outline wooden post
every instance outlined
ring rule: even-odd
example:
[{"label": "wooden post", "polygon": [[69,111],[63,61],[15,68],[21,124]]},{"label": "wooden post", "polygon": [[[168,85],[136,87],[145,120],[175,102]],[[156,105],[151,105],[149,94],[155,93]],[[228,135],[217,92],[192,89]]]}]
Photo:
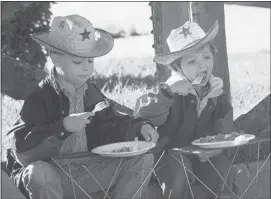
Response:
[{"label": "wooden post", "polygon": [[[188,14],[188,2],[151,2],[150,5],[152,9],[152,14],[151,19],[153,22],[153,30],[152,32],[154,36],[154,43],[153,47],[155,48],[155,54],[157,54],[169,52],[168,46],[167,45],[166,40],[170,33],[172,29],[174,29],[180,26],[187,21],[189,17]],[[158,64],[157,65],[157,76],[158,82],[162,82],[167,80],[170,76],[171,75],[171,71],[166,67],[162,65]]]}]

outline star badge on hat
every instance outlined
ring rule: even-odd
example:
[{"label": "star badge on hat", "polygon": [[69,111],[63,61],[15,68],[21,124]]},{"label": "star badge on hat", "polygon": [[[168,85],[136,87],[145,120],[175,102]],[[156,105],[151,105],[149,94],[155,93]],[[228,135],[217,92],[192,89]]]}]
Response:
[{"label": "star badge on hat", "polygon": [[65,22],[63,21],[61,21],[59,27],[59,28],[63,30],[65,25]]},{"label": "star badge on hat", "polygon": [[87,58],[93,58],[102,56],[110,52],[114,45],[114,40],[112,36],[106,31],[98,28],[94,28],[93,24],[87,19],[79,15],[69,15],[65,16],[56,16],[52,21],[51,27],[49,31],[44,31],[31,34],[31,37],[41,45],[49,49],[54,49],[58,51],[78,57]]},{"label": "star badge on hat", "polygon": [[89,35],[91,32],[92,31],[87,31],[85,27],[85,29],[83,33],[80,33],[80,36],[81,34],[83,38],[82,39],[83,42],[85,39],[90,39],[89,36]]},{"label": "star badge on hat", "polygon": [[186,23],[181,26],[177,28],[172,30],[166,41],[168,45],[170,52],[164,53],[159,54],[154,57],[155,62],[166,66],[171,63],[189,53],[207,44],[213,40],[216,36],[218,32],[219,28],[219,26],[218,21],[215,21],[215,22],[209,31],[206,34],[204,31],[197,23],[189,21],[186,22]]},{"label": "star badge on hat", "polygon": [[188,28],[182,27],[182,32],[179,32],[184,35],[185,39],[187,36],[188,35],[190,34],[191,36],[190,29],[189,31],[190,27],[188,27]]}]

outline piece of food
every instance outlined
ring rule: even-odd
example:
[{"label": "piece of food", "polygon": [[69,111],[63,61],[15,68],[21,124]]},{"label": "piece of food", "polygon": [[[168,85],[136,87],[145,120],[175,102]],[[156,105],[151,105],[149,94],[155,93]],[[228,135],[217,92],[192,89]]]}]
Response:
[{"label": "piece of food", "polygon": [[241,135],[241,134],[237,132],[232,132],[225,140],[227,141],[231,141],[236,139],[237,137]]},{"label": "piece of food", "polygon": [[135,140],[135,144],[133,146],[133,151],[137,151],[139,147],[138,146],[138,137],[136,137]]},{"label": "piece of food", "polygon": [[213,141],[221,141],[225,140],[225,134],[219,134],[215,136],[214,137]]},{"label": "piece of food", "polygon": [[235,140],[235,139],[243,134],[243,132],[239,133],[237,132],[233,132],[230,134],[220,134],[213,136],[211,136],[201,137],[199,140],[200,143],[210,143],[215,142],[226,141],[230,141]]},{"label": "piece of food", "polygon": [[208,143],[212,141],[213,140],[212,136],[208,136],[204,137],[201,137],[199,140],[200,143]]},{"label": "piece of food", "polygon": [[128,152],[132,152],[133,150],[133,148],[131,147],[122,147],[122,148],[111,151],[114,153]]}]

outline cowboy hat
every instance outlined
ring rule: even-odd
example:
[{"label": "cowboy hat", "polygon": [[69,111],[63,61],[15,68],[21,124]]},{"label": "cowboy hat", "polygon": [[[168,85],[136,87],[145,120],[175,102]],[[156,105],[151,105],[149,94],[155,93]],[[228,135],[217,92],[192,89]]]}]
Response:
[{"label": "cowboy hat", "polygon": [[167,43],[169,47],[170,51],[169,53],[159,54],[154,57],[155,62],[163,65],[167,65],[173,62],[183,56],[203,46],[214,39],[218,32],[219,28],[219,26],[218,21],[215,21],[215,22],[211,28],[206,34],[197,23],[188,21],[183,25],[180,27],[176,29],[172,30],[168,38],[167,39]]},{"label": "cowboy hat", "polygon": [[50,31],[35,33],[31,34],[32,39],[33,39],[41,45],[47,48],[51,49],[79,57],[85,58],[89,58],[98,57],[106,54],[111,51],[114,45],[114,40],[111,35],[107,32],[98,28],[94,28],[92,23],[84,17],[77,15],[70,15],[66,16],[58,16],[53,19]]}]

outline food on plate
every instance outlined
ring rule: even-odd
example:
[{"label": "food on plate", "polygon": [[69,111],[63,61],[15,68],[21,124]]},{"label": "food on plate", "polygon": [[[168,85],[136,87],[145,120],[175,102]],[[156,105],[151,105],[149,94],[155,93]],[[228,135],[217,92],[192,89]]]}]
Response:
[{"label": "food on plate", "polygon": [[133,147],[121,147],[123,148],[112,150],[113,154],[114,153],[129,152],[132,152],[133,151]]},{"label": "food on plate", "polygon": [[202,137],[199,139],[199,143],[209,143],[223,141],[230,141],[234,140],[238,137],[244,133],[240,132],[242,133],[235,132],[230,133],[232,134],[219,134],[214,136],[210,136]]}]

